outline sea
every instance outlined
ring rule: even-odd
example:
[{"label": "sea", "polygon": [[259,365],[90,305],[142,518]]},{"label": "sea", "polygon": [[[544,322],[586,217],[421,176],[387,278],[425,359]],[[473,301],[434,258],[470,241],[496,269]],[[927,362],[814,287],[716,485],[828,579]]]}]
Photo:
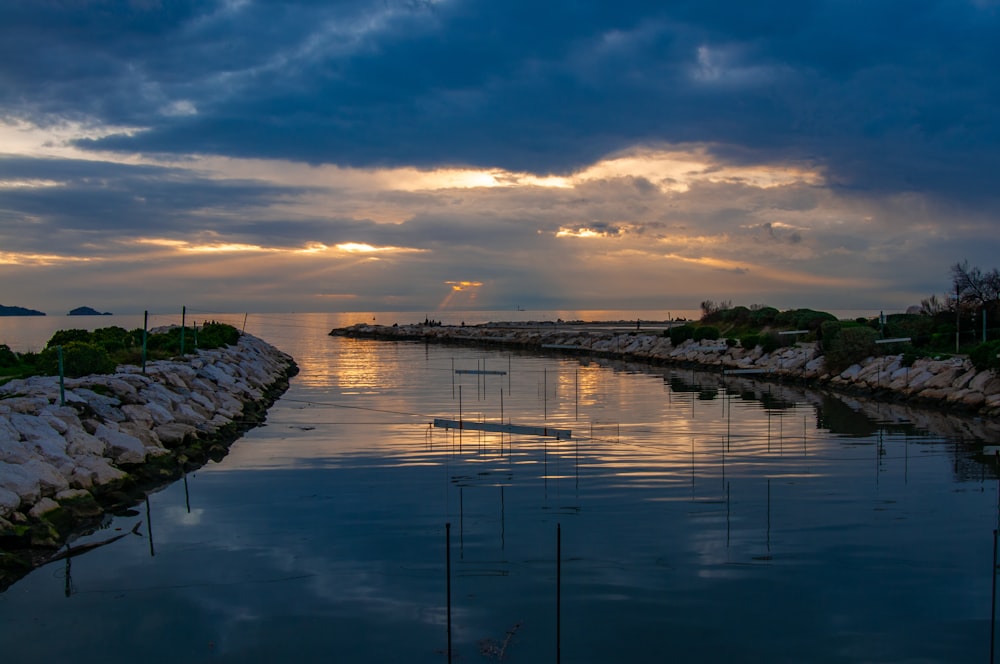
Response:
[{"label": "sea", "polygon": [[[530,320],[666,320],[668,312],[512,312],[297,314],[185,314],[186,321],[227,321],[293,355],[301,371],[261,425],[247,432],[221,461],[207,464],[71,544],[114,542],[36,569],[0,594],[0,636],[4,662],[475,662],[986,662],[993,652],[996,554],[1000,484],[981,421],[815,390],[803,385],[602,358],[332,337],[330,329],[362,322]],[[0,318],[0,341],[19,351],[39,350],[54,331],[71,327],[143,327],[142,316]],[[150,328],[180,322],[180,314],[150,316]]]}]

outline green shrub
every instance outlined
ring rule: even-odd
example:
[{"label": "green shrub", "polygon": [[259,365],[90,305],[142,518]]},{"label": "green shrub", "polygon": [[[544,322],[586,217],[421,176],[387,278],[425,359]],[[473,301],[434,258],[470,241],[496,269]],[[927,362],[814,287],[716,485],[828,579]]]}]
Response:
[{"label": "green shrub", "polygon": [[111,354],[127,349],[134,345],[134,340],[131,334],[123,328],[116,326],[96,329],[90,336],[89,342],[102,347]]},{"label": "green shrub", "polygon": [[79,329],[58,330],[46,344],[46,348],[52,348],[60,345],[64,346],[71,342],[89,342],[91,335],[87,330]]},{"label": "green shrub", "polygon": [[708,340],[715,340],[719,339],[720,335],[719,329],[713,326],[700,326],[693,331],[693,338],[695,341]]},{"label": "green shrub", "polygon": [[20,365],[20,361],[15,353],[6,345],[0,345],[0,368],[8,368]]},{"label": "green shrub", "polygon": [[780,312],[775,308],[766,306],[755,310],[752,310],[750,314],[750,321],[754,326],[761,327],[772,324]]},{"label": "green shrub", "polygon": [[819,336],[821,349],[825,352],[832,348],[839,336],[842,326],[839,321],[825,321],[821,324]]},{"label": "green shrub", "polygon": [[[63,374],[68,377],[80,377],[93,374],[103,374],[112,373],[116,366],[105,349],[97,345],[78,341],[71,341],[62,346],[63,360]],[[58,361],[58,347],[49,347],[40,354],[39,365],[41,372],[47,375],[58,375],[59,370]]]},{"label": "green shrub", "polygon": [[741,337],[740,342],[741,347],[748,350],[751,350],[757,347],[760,343],[760,335],[756,334],[748,334]]},{"label": "green shrub", "polygon": [[822,323],[830,321],[837,321],[836,317],[829,313],[807,309],[792,309],[778,314],[774,319],[774,324],[782,327],[786,327],[792,329],[805,329],[813,332],[819,329]]},{"label": "green shrub", "polygon": [[836,337],[830,344],[830,349],[824,348],[825,365],[827,370],[833,372],[842,371],[853,364],[859,362],[876,353],[876,346],[875,342],[878,336],[878,332],[868,327],[849,327],[841,329]]},{"label": "green shrub", "polygon": [[772,353],[780,347],[782,346],[782,341],[780,336],[776,332],[770,331],[760,335],[760,345],[764,353]]},{"label": "green shrub", "polygon": [[978,345],[969,353],[969,357],[976,369],[982,371],[989,369],[1000,369],[1000,341],[990,341]]},{"label": "green shrub", "polygon": [[208,322],[201,327],[197,333],[197,342],[198,348],[209,349],[218,348],[224,346],[237,344],[241,333],[234,327],[230,325],[216,322]]},{"label": "green shrub", "polygon": [[685,341],[693,338],[695,329],[692,325],[685,324],[680,326],[671,328],[668,332],[672,345],[677,346]]}]

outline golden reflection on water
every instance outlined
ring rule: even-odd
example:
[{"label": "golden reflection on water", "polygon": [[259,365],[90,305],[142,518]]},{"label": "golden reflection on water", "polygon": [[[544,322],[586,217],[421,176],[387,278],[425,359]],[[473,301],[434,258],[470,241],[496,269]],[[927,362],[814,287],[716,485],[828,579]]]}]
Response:
[{"label": "golden reflection on water", "polygon": [[[251,431],[234,447],[227,462],[212,468],[293,467],[356,461],[365,456],[400,465],[426,466],[483,460],[504,444],[498,435],[449,434],[432,430],[431,421],[437,417],[573,429],[574,441],[548,442],[519,436],[507,441],[507,463],[528,467],[568,455],[579,456],[579,467],[592,474],[619,475],[626,482],[652,484],[687,475],[721,477],[773,467],[786,477],[814,477],[833,459],[889,466],[909,452],[880,449],[872,437],[885,427],[847,406],[827,403],[795,386],[718,376],[684,369],[657,369],[606,358],[545,357],[472,348],[348,339],[328,336],[331,329],[361,322],[406,323],[422,317],[412,314],[211,314],[189,310],[188,320],[218,320],[238,326],[294,356],[300,370],[289,390],[271,409],[265,426]],[[141,325],[141,316],[74,318],[79,326]],[[38,337],[47,337],[46,329],[65,329],[67,321],[48,318],[21,322]],[[457,369],[510,370],[506,377],[455,376]],[[179,322],[180,315],[155,314],[150,326]],[[563,481],[562,474],[546,473],[547,478]]]}]

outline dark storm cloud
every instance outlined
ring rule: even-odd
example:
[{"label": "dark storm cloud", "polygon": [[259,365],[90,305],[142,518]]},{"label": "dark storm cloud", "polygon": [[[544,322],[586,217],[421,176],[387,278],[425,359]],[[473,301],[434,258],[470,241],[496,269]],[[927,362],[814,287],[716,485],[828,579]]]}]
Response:
[{"label": "dark storm cloud", "polygon": [[995,121],[1000,89],[993,70],[1000,57],[998,10],[984,3],[944,0],[860,2],[781,1],[742,3],[720,0],[681,2],[379,2],[226,3],[82,2],[7,3],[0,21],[0,97],[7,113],[63,117],[84,114],[105,123],[144,127],[147,131],[87,141],[84,145],[111,149],[279,158],[348,165],[479,165],[537,172],[569,172],[607,153],[641,143],[693,141],[716,143],[719,154],[738,160],[804,160],[825,166],[830,177],[848,192],[921,190],[956,199],[992,197],[1000,136]]},{"label": "dark storm cloud", "polygon": [[[202,231],[240,231],[240,215],[269,206],[282,197],[301,194],[305,188],[286,188],[254,182],[200,178],[195,173],[183,169],[65,159],[42,159],[0,156],[0,180],[34,180],[48,182],[50,186],[0,188],[0,245],[4,250],[75,251],[82,236],[92,242],[148,236],[180,239]],[[288,243],[289,229],[286,224],[283,235],[273,234],[274,239],[282,238],[280,244]]]}]

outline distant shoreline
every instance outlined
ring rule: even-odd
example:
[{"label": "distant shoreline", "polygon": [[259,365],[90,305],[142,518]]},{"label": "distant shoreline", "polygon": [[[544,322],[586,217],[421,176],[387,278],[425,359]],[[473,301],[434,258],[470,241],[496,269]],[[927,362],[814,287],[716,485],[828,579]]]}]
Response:
[{"label": "distant shoreline", "polygon": [[902,354],[870,357],[838,373],[829,372],[816,342],[802,342],[766,353],[759,347],[748,349],[729,345],[725,339],[697,341],[688,340],[674,346],[662,330],[609,327],[605,323],[549,322],[535,324],[492,323],[474,326],[421,325],[385,326],[362,324],[332,330],[329,335],[392,341],[412,341],[519,348],[536,352],[602,356],[655,364],[673,365],[732,374],[752,374],[763,379],[794,380],[847,393],[861,394],[883,401],[897,401],[924,407],[941,408],[987,418],[1000,418],[1000,376],[992,369],[977,371],[965,356],[939,360],[921,358],[906,366]]}]

